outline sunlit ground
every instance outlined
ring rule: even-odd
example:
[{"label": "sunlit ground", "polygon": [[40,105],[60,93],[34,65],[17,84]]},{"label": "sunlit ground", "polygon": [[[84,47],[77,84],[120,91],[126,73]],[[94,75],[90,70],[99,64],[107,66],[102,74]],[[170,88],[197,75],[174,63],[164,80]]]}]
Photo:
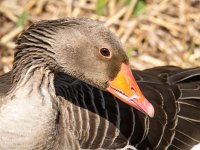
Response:
[{"label": "sunlit ground", "polygon": [[25,29],[33,22],[46,19],[54,19],[64,17],[73,17],[84,16],[98,20],[102,22],[120,38],[131,61],[132,66],[138,69],[143,69],[157,66],[172,65],[183,67],[191,67],[200,66],[200,9],[200,0],[116,0],[64,0],[60,1],[50,0],[0,0],[0,55],[3,55],[0,59],[0,74],[7,72],[12,68],[13,52],[15,46],[15,42],[20,33]]}]

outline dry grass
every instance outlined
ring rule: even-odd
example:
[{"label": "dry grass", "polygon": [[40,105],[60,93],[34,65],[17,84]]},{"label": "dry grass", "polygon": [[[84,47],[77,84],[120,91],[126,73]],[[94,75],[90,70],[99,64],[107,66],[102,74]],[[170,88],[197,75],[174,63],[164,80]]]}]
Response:
[{"label": "dry grass", "polygon": [[133,66],[139,69],[142,69],[155,66],[166,65],[175,65],[185,67],[199,66],[200,64],[200,0],[146,0],[145,2],[141,0],[71,0],[62,0],[58,1],[52,0],[2,0],[0,3],[0,55],[0,67],[1,73],[9,71],[12,66],[13,56],[15,44],[18,35],[31,23],[38,20],[47,19],[54,19],[62,17],[71,16],[75,17],[80,16],[85,16],[104,22],[104,24],[114,32],[115,32],[125,46]]}]

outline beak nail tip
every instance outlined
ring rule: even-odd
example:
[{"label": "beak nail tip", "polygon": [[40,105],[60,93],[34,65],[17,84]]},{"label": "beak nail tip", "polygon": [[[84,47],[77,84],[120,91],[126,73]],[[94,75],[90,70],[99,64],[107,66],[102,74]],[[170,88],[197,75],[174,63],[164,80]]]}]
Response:
[{"label": "beak nail tip", "polygon": [[154,117],[155,111],[153,106],[151,104],[148,109],[148,114],[152,119]]}]

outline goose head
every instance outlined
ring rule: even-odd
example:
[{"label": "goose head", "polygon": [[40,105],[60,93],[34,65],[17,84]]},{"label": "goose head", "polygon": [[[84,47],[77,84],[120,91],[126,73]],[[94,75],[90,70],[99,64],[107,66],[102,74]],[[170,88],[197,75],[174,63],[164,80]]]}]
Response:
[{"label": "goose head", "polygon": [[59,20],[45,21],[39,22],[35,24],[26,31],[30,30],[29,34],[23,34],[27,37],[27,36],[35,33],[39,33],[43,32],[44,39],[40,40],[42,41],[51,47],[51,52],[53,55],[57,68],[67,74],[71,76],[79,79],[89,84],[98,88],[109,92],[121,100],[129,105],[134,107],[144,113],[150,115],[148,116],[153,117],[154,113],[154,109],[148,100],[144,97],[137,84],[132,74],[130,67],[128,58],[126,54],[122,45],[118,39],[111,31],[107,29],[101,24],[93,20],[84,18],[67,18]]}]

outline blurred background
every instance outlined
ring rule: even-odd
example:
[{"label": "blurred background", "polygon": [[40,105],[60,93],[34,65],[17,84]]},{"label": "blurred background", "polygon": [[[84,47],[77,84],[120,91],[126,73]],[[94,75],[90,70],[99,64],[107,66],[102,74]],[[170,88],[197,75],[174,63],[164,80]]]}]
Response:
[{"label": "blurred background", "polygon": [[156,66],[169,65],[173,65],[180,66],[185,68],[189,67],[200,66],[200,0],[0,0],[0,74],[7,72],[12,68],[13,56],[15,47],[15,43],[17,38],[23,30],[24,30],[33,22],[45,19],[54,19],[64,17],[69,17],[86,16],[101,21],[120,38],[130,59],[131,65],[138,69],[143,69]]},{"label": "blurred background", "polygon": [[56,0],[0,0],[0,74],[7,72],[12,68],[13,57],[16,39],[20,34],[25,29],[33,22],[45,19],[53,19],[70,16],[70,17],[85,16],[101,21],[119,37],[124,45],[127,53],[131,61],[131,65],[138,69],[143,69],[156,66],[167,65],[174,65],[186,68],[187,67],[200,66],[200,0]]}]

